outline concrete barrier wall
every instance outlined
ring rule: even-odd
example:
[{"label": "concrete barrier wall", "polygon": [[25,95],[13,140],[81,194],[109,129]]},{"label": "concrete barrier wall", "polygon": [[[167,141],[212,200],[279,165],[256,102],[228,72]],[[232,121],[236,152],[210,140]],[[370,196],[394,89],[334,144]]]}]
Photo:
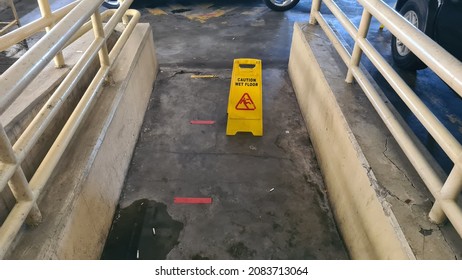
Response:
[{"label": "concrete barrier wall", "polygon": [[113,82],[104,88],[90,114],[80,128],[49,181],[45,193],[38,203],[45,220],[35,229],[25,228],[7,257],[11,259],[99,259],[112,219],[136,142],[158,69],[151,29],[148,24],[138,24],[114,66],[112,74]]},{"label": "concrete barrier wall", "polygon": [[[352,259],[414,259],[413,254],[389,206],[380,194],[380,188],[375,177],[354,136],[337,102],[334,94],[319,65],[323,58],[318,58],[313,54],[300,25],[295,24],[289,63],[289,72],[306,125],[317,154],[317,158],[327,186],[329,199],[333,209],[336,220]],[[337,73],[339,79],[344,79],[344,73]],[[332,71],[338,71],[332,64]]]},{"label": "concrete barrier wall", "polygon": [[[431,197],[426,187],[357,83],[347,84],[345,80],[347,68],[320,27],[296,22],[294,31],[289,63],[289,72],[306,125],[315,149],[328,191],[329,199],[336,221],[352,259],[457,259],[460,238],[453,238],[454,230],[450,224],[439,226],[432,224],[427,216],[432,206]],[[431,161],[431,157],[381,91],[376,84],[376,88],[404,128]],[[368,79],[374,84],[373,78]]]},{"label": "concrete barrier wall", "polygon": [[[63,51],[66,63],[65,67],[58,69],[55,68],[53,63],[50,63],[31,83],[4,113],[0,117],[0,119],[11,142],[15,143],[30,123],[35,117],[62,81],[78,60],[81,54],[81,50],[86,49],[94,36],[93,34],[89,33],[82,38]],[[77,83],[75,88],[61,107],[53,122],[53,125],[48,126],[37,142],[32,148],[27,158],[23,161],[22,167],[27,179],[30,179],[33,175],[62,128],[96,73],[99,67],[99,61],[94,60],[88,70],[86,75]],[[0,222],[3,222],[7,214],[14,205],[15,200],[8,187],[2,192],[0,192],[0,210]],[[109,38],[107,42],[109,50],[115,44],[118,34],[114,33]]]}]

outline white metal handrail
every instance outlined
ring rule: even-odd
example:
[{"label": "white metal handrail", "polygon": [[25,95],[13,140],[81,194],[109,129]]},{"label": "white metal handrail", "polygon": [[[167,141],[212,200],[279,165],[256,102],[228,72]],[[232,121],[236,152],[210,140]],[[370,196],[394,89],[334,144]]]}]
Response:
[{"label": "white metal handrail", "polygon": [[19,19],[13,0],[7,0],[7,4],[11,10],[11,11],[13,15],[13,20],[12,20],[8,22],[0,22],[0,25],[4,25],[0,30],[0,35],[1,35],[8,31],[12,26],[16,25],[20,26]]},{"label": "white metal handrail", "polygon": [[[376,19],[389,30],[458,94],[462,97],[462,63],[406,20],[392,8],[380,0],[357,0],[364,7],[362,17],[358,28],[353,24],[333,0],[313,0],[310,17],[310,24],[319,23],[344,62],[348,67],[346,82],[351,83],[355,78],[376,110],[436,200],[429,214],[430,221],[440,224],[448,218],[462,238],[462,211],[457,199],[462,190],[462,146],[457,140],[403,80],[383,57],[366,38],[372,17]],[[360,66],[360,60],[363,52],[397,93],[426,129],[454,163],[454,167],[447,178],[443,178],[414,141],[415,137],[411,137],[370,81]],[[320,11],[321,3],[325,4],[353,39],[355,44],[351,54],[343,44]]]},{"label": "white metal handrail", "polygon": [[[3,92],[0,98],[0,114],[5,111],[40,72],[67,46],[89,30],[93,28],[94,39],[39,112],[14,144],[10,142],[2,124],[0,124],[0,193],[8,184],[17,202],[9,213],[6,219],[0,227],[0,257],[2,259],[25,221],[30,224],[38,224],[41,220],[41,214],[36,202],[56,166],[79,126],[89,111],[110,74],[111,66],[117,58],[139,19],[140,15],[138,11],[128,9],[133,0],[122,1],[119,9],[105,11],[101,16],[99,9],[103,1],[87,0],[77,1],[53,13],[49,9],[49,3],[45,0],[38,0],[41,2],[42,18],[9,34],[0,37],[0,48],[16,43],[37,32],[44,28],[53,26],[45,36],[0,76],[0,88]],[[64,103],[92,63],[98,55],[100,67],[96,74],[41,163],[29,181],[25,177],[21,164],[58,113]],[[126,26],[109,53],[106,42],[120,21]],[[103,24],[105,18],[109,18],[107,22]]]},{"label": "white metal handrail", "polygon": [[22,41],[43,30],[48,26],[59,21],[75,7],[78,2],[75,1],[51,13],[51,15],[47,17],[40,18],[35,21],[23,26],[19,29],[16,29],[2,36],[0,42],[0,51],[3,51],[14,45],[18,42]]}]

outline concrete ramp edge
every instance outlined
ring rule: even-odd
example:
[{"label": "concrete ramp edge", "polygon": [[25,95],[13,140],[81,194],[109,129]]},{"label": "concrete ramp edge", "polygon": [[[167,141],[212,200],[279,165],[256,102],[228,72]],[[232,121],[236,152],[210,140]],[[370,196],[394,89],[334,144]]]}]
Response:
[{"label": "concrete ramp edge", "polygon": [[130,162],[157,74],[158,67],[150,24],[139,23],[135,28],[113,67],[112,82],[105,86],[91,112],[80,128],[48,183],[47,190],[38,203],[44,217],[42,224],[33,229],[25,227],[15,246],[6,257],[10,259],[99,259],[108,234]]},{"label": "concrete ramp edge", "polygon": [[[346,120],[331,88],[319,64],[321,63],[313,53],[303,33],[301,24],[295,23],[289,62],[289,72],[305,122],[315,149],[320,167],[327,187],[329,200],[339,229],[352,259],[416,259],[401,229],[389,204],[382,196],[378,195],[382,190],[374,174]],[[339,74],[338,79],[344,79],[344,74]],[[331,44],[326,40],[326,45]]]}]

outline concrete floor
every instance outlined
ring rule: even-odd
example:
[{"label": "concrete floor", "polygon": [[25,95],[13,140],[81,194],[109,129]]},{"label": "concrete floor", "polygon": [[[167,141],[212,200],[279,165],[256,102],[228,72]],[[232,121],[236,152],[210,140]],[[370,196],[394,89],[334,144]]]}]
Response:
[{"label": "concrete floor", "polygon": [[[154,30],[154,36],[158,46],[158,55],[164,67],[211,67],[226,68],[225,62],[243,55],[264,58],[266,66],[283,67],[287,60],[294,21],[308,21],[311,1],[302,1],[293,9],[284,13],[271,12],[260,0],[215,1],[205,0],[171,0],[165,5],[149,8],[149,0],[135,0],[132,7],[142,11],[142,21],[151,23]],[[414,89],[424,102],[459,141],[462,141],[462,114],[459,109],[462,105],[462,99],[429,69],[413,72],[403,71],[395,67],[410,87]],[[453,164],[383,78],[367,59],[363,59],[363,63],[390,100],[420,139],[448,174]],[[378,30],[379,23],[373,18],[368,38],[386,59],[393,65],[390,50],[391,33],[387,30]],[[23,25],[39,16],[36,0],[14,0]],[[355,25],[359,24],[362,8],[355,0],[341,0],[338,4]],[[17,58],[11,58],[9,54],[0,51],[0,73],[4,72]],[[353,42],[339,24],[332,20],[332,24],[352,48]],[[73,0],[50,0],[53,9],[63,6]],[[0,18],[7,20],[12,18],[10,9],[0,11]],[[265,40],[252,40],[252,37],[261,36],[260,32],[267,33]],[[30,46],[44,34],[42,33],[28,41]],[[209,55],[210,50],[215,48],[228,50],[223,52],[215,51],[213,56]],[[323,5],[321,9],[328,18],[334,19]],[[395,0],[385,0],[390,6],[394,6]],[[192,38],[184,41],[183,38]]]},{"label": "concrete floor", "polygon": [[[325,189],[312,147],[286,70],[292,25],[286,14],[271,12],[259,1],[235,1],[232,5],[222,1],[206,2],[196,0],[194,5],[159,7],[164,11],[143,9],[142,21],[151,22],[157,47],[161,72],[158,77],[119,204],[119,209],[102,258],[107,259],[270,259],[347,259],[348,255],[339,236],[327,202]],[[254,137],[246,133],[228,137],[225,133],[227,119],[226,114],[232,63],[233,59],[240,57],[258,58],[263,60],[264,137]],[[210,197],[214,200],[211,205],[184,205],[172,203],[175,196]],[[214,125],[191,125],[189,120],[215,120]],[[192,79],[190,75],[199,73],[218,75],[211,79]]]},{"label": "concrete floor", "polygon": [[[267,93],[267,88],[274,88],[275,92],[285,78],[293,23],[297,21],[304,21],[308,19],[311,1],[303,1],[293,9],[285,13],[278,13],[271,11],[259,0],[216,1],[204,0],[172,0],[166,5],[148,8],[144,0],[135,1],[134,7],[143,12],[141,21],[151,23],[162,72],[151,102],[157,98],[160,105],[171,93],[162,92],[163,83],[172,88],[168,81],[183,83],[192,92],[197,90],[189,77],[188,72],[207,72],[220,75],[219,79],[202,81],[208,82],[202,93],[211,94],[220,89],[223,95],[227,95],[232,59],[239,57],[255,57],[263,60],[265,96],[277,96],[277,93]],[[428,69],[414,73],[402,72],[403,77],[448,128],[453,132],[457,139],[462,140],[462,117],[459,110],[462,100]],[[386,84],[380,74],[371,67],[369,61],[363,62],[376,80],[386,92],[387,96],[402,113],[419,138],[423,141],[447,172],[453,165],[434,142]],[[142,191],[129,197],[128,189],[123,193],[126,197],[121,200],[121,207],[125,208],[134,202],[135,212],[163,211],[163,205],[168,205],[166,211],[183,224],[178,235],[181,244],[189,225],[180,217],[173,215],[171,210],[173,195],[179,195],[173,187],[171,196],[162,200],[157,192],[150,197],[142,195]],[[390,34],[387,30],[378,31],[378,22],[374,21],[369,39],[391,63],[389,42]],[[258,141],[277,136],[271,136],[269,124],[280,128],[285,132],[284,124],[268,121],[278,102],[265,99],[265,136]],[[237,241],[237,243],[228,242],[230,246],[226,257],[240,256],[234,252],[247,252],[247,255],[257,257],[250,245]],[[346,0],[339,3],[356,24],[362,11],[355,1]],[[16,1],[19,14],[24,17],[37,6],[35,0]],[[240,135],[235,138],[252,152],[259,152],[264,148],[245,141],[251,141],[254,137]],[[213,103],[218,122],[218,110],[223,110],[227,99],[220,95]],[[2,53],[0,57],[0,72],[4,71],[14,60],[7,57]],[[204,250],[183,258],[196,257],[219,258],[225,255],[207,254]],[[218,137],[225,127],[225,118],[213,126]],[[170,145],[175,140],[159,141],[162,136],[151,136],[156,145]],[[174,127],[186,129],[185,125],[189,120],[181,119],[180,123],[175,123]],[[174,248],[166,257],[179,258]],[[204,149],[201,145],[209,142],[191,144],[192,138],[187,144]],[[286,107],[291,113],[296,112],[298,117],[298,107]],[[145,128],[146,132],[160,127],[150,127],[146,119]],[[286,93],[295,101],[290,84]],[[177,135],[167,134],[163,137],[183,137],[184,131]],[[205,127],[200,129],[207,135],[213,127]],[[151,187],[155,188],[157,184],[146,182],[145,188]],[[147,141],[144,131],[140,138],[140,142]],[[130,172],[130,177],[137,176],[133,167]],[[161,118],[149,111],[146,116]],[[148,172],[158,177],[160,173],[154,173],[154,168]],[[210,196],[215,188],[210,183]],[[144,235],[144,231],[140,230],[139,240]],[[172,124],[164,123],[164,130]],[[187,100],[192,105],[198,100]],[[175,112],[188,112],[184,108]],[[297,147],[302,150],[312,148],[308,147]],[[228,152],[220,150],[212,153],[221,153]],[[315,189],[324,189],[320,184]],[[316,258],[308,253],[307,258]],[[68,0],[58,0],[53,2],[64,2]],[[174,107],[181,101],[180,96]],[[199,113],[194,117],[203,117]],[[179,152],[173,149],[165,151]],[[151,162],[155,167],[159,163]],[[131,177],[126,180],[128,186]],[[294,136],[289,128],[289,135]],[[267,255],[260,258],[271,258]],[[231,141],[225,137],[223,141]],[[271,150],[269,145],[266,150]],[[153,149],[163,150],[158,147]],[[138,224],[145,220],[141,219]]]},{"label": "concrete floor", "polygon": [[[148,0],[135,0],[132,7],[141,10],[143,14],[142,21],[152,23],[155,39],[158,44],[158,55],[164,67],[211,67],[226,68],[225,62],[243,55],[265,58],[265,66],[283,67],[287,60],[294,21],[307,21],[312,1],[302,1],[293,9],[284,13],[271,12],[260,0],[240,0],[234,1],[214,0],[171,0],[165,5],[151,8]],[[413,72],[403,71],[394,67],[407,83],[421,97],[423,101],[458,140],[462,142],[462,114],[459,109],[462,105],[462,99],[429,69]],[[384,79],[366,58],[363,63],[390,100],[420,139],[448,174],[453,164]],[[378,30],[379,23],[373,18],[368,38],[386,59],[393,65],[390,50],[391,33],[387,30]],[[39,16],[36,0],[15,0],[16,7],[21,18],[21,24],[27,24]],[[359,25],[362,8],[355,0],[343,0],[338,3],[354,24]],[[4,53],[0,52],[0,73],[4,72],[15,60]],[[339,24],[332,20],[333,25],[353,49],[353,42]],[[55,9],[73,1],[71,0],[50,0],[51,6]],[[252,32],[267,33],[265,41],[251,39],[257,35]],[[11,11],[0,11],[0,19],[11,19]],[[214,52],[213,57],[208,54],[210,50],[215,48],[228,50],[223,52]],[[27,42],[31,46],[44,34],[42,33]],[[321,10],[330,18],[328,9],[322,6]],[[390,6],[394,6],[395,0],[385,0]],[[184,41],[183,38],[192,38]]]}]

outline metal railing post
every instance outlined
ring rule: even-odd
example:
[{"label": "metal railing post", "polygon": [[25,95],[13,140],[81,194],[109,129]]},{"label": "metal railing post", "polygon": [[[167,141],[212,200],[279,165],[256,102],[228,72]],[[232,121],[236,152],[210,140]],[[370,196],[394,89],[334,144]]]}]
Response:
[{"label": "metal railing post", "polygon": [[[435,199],[435,203],[428,215],[430,221],[439,224],[448,219],[462,238],[462,209],[459,202],[459,197],[462,191],[462,145],[438,119],[416,94],[403,80],[387,61],[367,39],[367,34],[370,26],[372,15],[398,38],[461,97],[462,94],[462,64],[428,37],[399,15],[396,11],[380,0],[357,0],[364,8],[358,29],[333,0],[313,0],[310,19],[311,24],[318,23],[325,32],[342,59],[348,65],[348,72],[345,82],[350,83],[356,80],[396,140]],[[386,99],[379,94],[360,66],[361,57],[363,53],[367,56],[372,63],[424,127],[440,146],[455,165],[447,179],[436,163],[430,160],[430,156],[419,147],[417,138],[397,118],[390,109]],[[322,1],[355,41],[353,51],[350,56],[345,44],[333,30],[330,24],[323,16],[319,9]]]},{"label": "metal railing post", "polygon": [[[21,167],[18,163],[11,144],[4,129],[3,125],[0,125],[0,140],[1,160],[6,163],[13,164],[18,164],[14,173],[9,182],[10,189],[17,202],[28,201],[34,201],[34,195],[31,190]],[[36,225],[40,223],[42,219],[42,216],[38,207],[35,202],[32,209],[27,218],[27,223],[31,225]]]},{"label": "metal railing post", "polygon": [[1,25],[5,25],[4,27],[0,29],[0,35],[1,35],[7,32],[9,28],[10,28],[15,25],[18,25],[19,28],[19,20],[15,6],[13,0],[9,0],[6,2],[9,7],[11,10],[14,18],[12,21],[8,22],[0,22]]},{"label": "metal railing post", "polygon": [[[128,21],[128,17],[125,13],[125,16],[124,14],[122,18],[122,22],[125,26],[127,25],[129,20]],[[125,0],[119,0],[120,5],[122,5]]]},{"label": "metal railing post", "polygon": [[355,40],[355,43],[351,58],[348,68],[347,76],[345,81],[348,83],[352,83],[354,78],[351,68],[359,65],[362,54],[362,50],[358,43],[358,39],[361,38],[366,38],[369,28],[372,16],[366,9],[364,9],[362,15],[361,20]]},{"label": "metal railing post", "polygon": [[458,166],[459,165],[455,165],[449,175],[441,190],[439,199],[436,199],[435,203],[432,208],[429,214],[429,217],[431,221],[437,224],[441,224],[444,223],[447,217],[440,204],[445,202],[443,201],[456,201],[458,197],[462,190],[462,172]]},{"label": "metal railing post", "polygon": [[98,51],[101,66],[109,66],[110,64],[107,46],[107,44],[105,40],[105,36],[104,29],[102,23],[101,16],[99,12],[100,11],[95,11],[95,12],[91,17],[92,24],[95,38],[96,39],[100,38],[104,39],[104,43],[99,52]]},{"label": "metal railing post", "polygon": [[9,5],[12,11],[14,18],[15,23],[19,24],[17,23],[19,23],[19,19],[16,8],[15,7],[13,0],[9,0]]},{"label": "metal railing post", "polygon": [[309,23],[313,25],[315,25],[317,22],[315,16],[315,14],[319,12],[321,5],[321,0],[312,0],[312,4],[311,7]]},{"label": "metal railing post", "polygon": [[[95,38],[32,120],[13,145],[0,122],[0,191],[9,186],[16,202],[0,226],[0,259],[4,257],[25,222],[35,226],[41,221],[42,216],[37,206],[37,199],[41,194],[54,170],[80,125],[90,111],[106,81],[109,79],[111,66],[117,58],[139,20],[140,12],[128,9],[133,0],[122,1],[119,9],[106,11],[101,15],[98,10],[103,0],[86,0],[76,1],[52,14],[47,0],[38,0],[42,18],[3,38],[16,39],[0,43],[0,47],[6,47],[13,41],[17,42],[46,28],[47,33],[35,46],[0,76],[0,87],[3,91],[0,97],[0,111],[2,115],[38,74],[54,59],[58,67],[64,65],[64,60],[58,61],[62,50],[92,28]],[[62,106],[95,60],[99,56],[100,68],[64,125],[30,180],[27,180],[20,164],[25,160],[40,137],[56,117]],[[109,54],[106,41],[124,17],[126,21],[125,27]],[[111,17],[104,25],[102,20]]]},{"label": "metal railing post", "polygon": [[[38,3],[42,18],[52,18],[52,13],[48,0],[38,0]],[[57,68],[61,68],[65,66],[64,56],[63,56],[62,52],[58,52],[60,53],[57,53],[54,59],[56,69]],[[46,28],[46,32],[49,32],[50,30],[54,25],[54,23],[53,23],[47,27]]]},{"label": "metal railing post", "polygon": [[[11,190],[17,202],[30,201],[34,201],[34,195],[31,190],[29,186],[28,182],[23,172],[22,167],[18,166],[14,174],[11,178],[9,184]],[[27,225],[36,226],[42,222],[42,216],[37,204],[35,202],[30,211],[26,220]]]}]

